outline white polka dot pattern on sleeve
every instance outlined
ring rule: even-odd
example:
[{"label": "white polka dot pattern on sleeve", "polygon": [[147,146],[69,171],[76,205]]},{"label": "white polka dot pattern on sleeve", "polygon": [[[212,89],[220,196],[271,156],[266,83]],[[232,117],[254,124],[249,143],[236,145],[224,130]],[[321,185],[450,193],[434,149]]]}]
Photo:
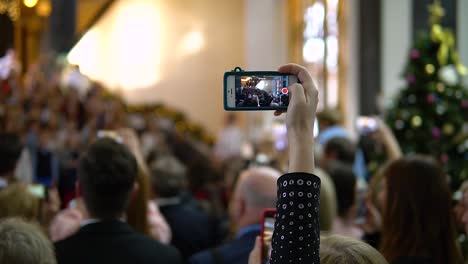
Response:
[{"label": "white polka dot pattern on sleeve", "polygon": [[278,181],[278,212],[276,222],[276,226],[273,237],[273,248],[270,263],[275,264],[288,263],[301,264],[299,263],[316,264],[320,264],[319,251],[320,239],[319,235],[320,233],[318,207],[319,209],[320,179],[313,175],[305,173],[291,173],[282,176]]}]

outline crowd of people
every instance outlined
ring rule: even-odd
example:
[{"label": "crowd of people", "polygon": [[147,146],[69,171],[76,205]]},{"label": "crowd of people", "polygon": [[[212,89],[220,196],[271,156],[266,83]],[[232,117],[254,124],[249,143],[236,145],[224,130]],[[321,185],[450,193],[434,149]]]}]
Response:
[{"label": "crowd of people", "polygon": [[[13,72],[0,83],[0,263],[203,263],[254,264],[261,263],[262,245],[260,237],[263,211],[274,207],[277,211],[270,263],[464,263],[463,255],[457,239],[457,233],[468,232],[468,183],[462,187],[463,197],[454,207],[446,176],[436,162],[429,157],[417,155],[404,156],[390,129],[380,120],[377,131],[364,135],[355,143],[340,123],[339,114],[327,110],[317,114],[318,92],[311,77],[305,68],[295,64],[284,65],[278,71],[298,76],[299,83],[289,87],[291,98],[286,116],[288,148],[275,154],[272,141],[255,144],[252,155],[244,156],[240,145],[223,139],[212,149],[179,134],[169,124],[150,115],[140,117],[144,124],[134,127],[123,102],[106,94],[98,84],[92,83],[87,89],[61,84],[58,70],[46,59],[30,67],[23,80]],[[235,118],[229,117],[226,130],[242,142],[242,133],[235,130]],[[385,157],[375,170],[369,167],[371,155]],[[320,133],[315,140],[313,134],[316,115],[319,121]]]}]

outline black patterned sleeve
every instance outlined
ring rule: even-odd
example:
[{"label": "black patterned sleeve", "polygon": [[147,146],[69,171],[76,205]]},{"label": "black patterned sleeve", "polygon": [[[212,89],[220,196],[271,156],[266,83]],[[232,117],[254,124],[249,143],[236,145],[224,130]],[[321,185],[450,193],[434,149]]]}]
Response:
[{"label": "black patterned sleeve", "polygon": [[295,264],[305,263],[310,264],[320,264],[320,259],[319,254],[320,238],[319,213],[320,179],[315,175],[304,173],[290,173],[279,178],[278,183],[278,192],[277,213],[274,233],[272,243],[272,250],[270,262],[272,264],[294,263]]}]

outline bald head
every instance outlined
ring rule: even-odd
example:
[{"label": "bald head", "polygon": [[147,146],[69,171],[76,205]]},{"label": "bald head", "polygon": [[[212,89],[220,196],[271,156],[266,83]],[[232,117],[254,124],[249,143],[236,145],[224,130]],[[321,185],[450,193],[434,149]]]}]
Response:
[{"label": "bald head", "polygon": [[277,181],[281,174],[279,171],[266,167],[257,167],[246,170],[240,175],[231,204],[231,215],[234,219],[241,227],[253,224],[258,224],[262,217],[263,210],[267,208],[275,208],[277,199],[276,195],[277,189]]},{"label": "bald head", "polygon": [[258,167],[256,168],[252,168],[245,171],[241,174],[238,184],[238,189],[239,195],[243,196],[248,206],[258,208],[270,208],[275,207],[277,198],[276,197],[277,186],[276,183],[278,179],[281,175],[278,171],[271,168],[265,167]]}]

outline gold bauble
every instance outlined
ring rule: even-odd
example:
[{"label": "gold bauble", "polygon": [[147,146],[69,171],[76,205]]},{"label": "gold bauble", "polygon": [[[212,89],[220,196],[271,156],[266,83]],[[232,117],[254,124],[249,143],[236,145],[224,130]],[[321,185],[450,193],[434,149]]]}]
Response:
[{"label": "gold bauble", "polygon": [[437,90],[439,93],[443,93],[445,90],[445,85],[442,83],[437,83],[437,87],[436,85]]},{"label": "gold bauble", "polygon": [[426,73],[430,75],[431,75],[435,72],[435,68],[433,64],[426,64],[425,67]]},{"label": "gold bauble", "polygon": [[411,122],[412,126],[415,127],[420,127],[422,124],[422,119],[419,115],[415,115],[417,116],[412,117]]},{"label": "gold bauble", "polygon": [[448,124],[444,124],[443,129],[443,133],[447,135],[452,135],[454,131],[454,126],[452,124],[446,123]]}]

